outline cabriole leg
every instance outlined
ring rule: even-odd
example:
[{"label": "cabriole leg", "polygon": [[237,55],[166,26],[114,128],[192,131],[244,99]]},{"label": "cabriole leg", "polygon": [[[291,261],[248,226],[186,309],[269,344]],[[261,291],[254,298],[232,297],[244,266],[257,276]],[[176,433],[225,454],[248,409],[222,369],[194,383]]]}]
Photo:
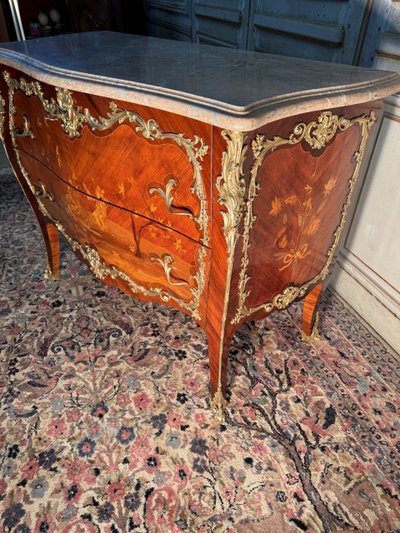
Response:
[{"label": "cabriole leg", "polygon": [[308,342],[314,342],[319,340],[318,329],[318,324],[319,316],[317,311],[318,303],[322,295],[323,289],[323,284],[321,283],[314,287],[308,295],[304,298],[302,318],[302,340]]},{"label": "cabriole leg", "polygon": [[225,418],[224,411],[227,403],[225,398],[226,392],[227,378],[228,355],[231,338],[223,338],[222,342],[216,333],[212,331],[208,331],[208,349],[210,372],[210,383],[211,405],[211,410],[216,419],[221,423],[223,423]]},{"label": "cabriole leg", "polygon": [[45,245],[47,257],[47,265],[44,272],[44,278],[48,280],[59,280],[60,262],[60,247],[58,230],[54,224],[40,221],[40,225]]},{"label": "cabriole leg", "polygon": [[47,263],[44,272],[44,279],[56,280],[59,278],[60,262],[60,254],[59,233],[56,227],[40,209],[37,198],[33,193],[21,171],[11,142],[9,132],[3,136],[3,143],[5,151],[14,174],[18,181],[37,219],[42,235],[47,257]]}]

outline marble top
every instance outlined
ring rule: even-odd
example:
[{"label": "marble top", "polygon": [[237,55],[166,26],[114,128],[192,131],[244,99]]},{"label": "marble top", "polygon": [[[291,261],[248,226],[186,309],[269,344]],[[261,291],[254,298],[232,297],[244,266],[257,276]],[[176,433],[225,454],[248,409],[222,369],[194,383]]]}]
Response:
[{"label": "marble top", "polygon": [[0,44],[0,62],[18,68],[42,81],[67,88],[151,106],[198,119],[224,128],[250,130],[277,119],[303,112],[330,108],[378,99],[400,91],[400,76],[394,73],[350,66],[213,46],[110,32],[90,32],[35,39],[21,42],[5,43]]}]

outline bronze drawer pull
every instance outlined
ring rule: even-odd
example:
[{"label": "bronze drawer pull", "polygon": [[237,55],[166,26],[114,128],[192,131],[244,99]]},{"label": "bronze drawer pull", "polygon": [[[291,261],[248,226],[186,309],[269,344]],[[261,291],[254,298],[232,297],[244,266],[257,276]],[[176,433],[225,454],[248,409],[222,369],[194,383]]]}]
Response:
[{"label": "bronze drawer pull", "polygon": [[164,190],[160,187],[152,187],[148,190],[150,195],[156,194],[165,200],[166,206],[169,212],[174,215],[182,215],[186,216],[191,219],[193,219],[193,213],[189,209],[184,207],[180,207],[180,209],[184,209],[184,211],[178,211],[176,207],[172,203],[174,198],[171,192],[174,187],[178,184],[175,178],[171,178],[167,183]]},{"label": "bronze drawer pull", "polygon": [[53,197],[51,195],[46,189],[44,184],[40,181],[39,181],[37,186],[34,187],[34,195],[39,198],[44,199],[46,199],[50,201],[54,201]]},{"label": "bronze drawer pull", "polygon": [[172,285],[179,286],[184,285],[188,285],[188,282],[179,278],[176,278],[171,274],[173,259],[170,255],[164,254],[161,258],[155,255],[149,256],[150,261],[160,264],[163,268],[166,277],[168,282]]},{"label": "bronze drawer pull", "polygon": [[31,137],[33,140],[35,137],[33,133],[30,128],[29,120],[26,114],[24,114],[22,118],[23,122],[23,128],[19,128],[15,127],[14,128],[13,132],[15,136],[20,137]]}]

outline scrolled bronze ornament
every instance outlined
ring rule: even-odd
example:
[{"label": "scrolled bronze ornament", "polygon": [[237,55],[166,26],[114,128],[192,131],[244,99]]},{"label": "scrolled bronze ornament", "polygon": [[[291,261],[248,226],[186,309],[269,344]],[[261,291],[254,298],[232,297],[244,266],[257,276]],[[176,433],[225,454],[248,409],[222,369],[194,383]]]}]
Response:
[{"label": "scrolled bronze ornament", "polygon": [[222,157],[222,174],[217,178],[216,185],[219,195],[218,202],[225,207],[225,211],[221,212],[223,220],[223,227],[225,238],[227,243],[228,259],[233,255],[238,236],[238,228],[243,213],[242,209],[244,201],[246,186],[243,174],[243,165],[248,147],[245,143],[247,135],[242,132],[224,130],[221,134],[227,143],[227,148]]},{"label": "scrolled bronze ornament", "polygon": [[31,129],[30,128],[29,120],[26,114],[25,116],[25,113],[22,117],[23,123],[23,128],[14,128],[14,132],[15,136],[20,137],[29,137],[33,139],[34,135]]},{"label": "scrolled bronze ornament", "polygon": [[149,188],[149,194],[152,195],[156,194],[162,198],[165,202],[167,210],[173,215],[182,216],[186,216],[191,219],[194,219],[193,215],[189,209],[183,210],[179,210],[173,203],[174,197],[172,191],[178,184],[176,178],[170,178],[164,189],[162,186],[158,187],[152,186],[154,187]]},{"label": "scrolled bronze ornament", "polygon": [[186,285],[187,287],[188,283],[186,280],[180,279],[173,275],[172,270],[174,259],[168,254],[163,254],[163,256],[159,257],[155,255],[150,255],[149,258],[152,262],[159,264],[163,269],[167,280],[169,284],[177,286]]},{"label": "scrolled bronze ornament", "polygon": [[320,114],[316,122],[311,122],[308,124],[301,124],[297,125],[294,131],[294,137],[297,137],[299,131],[301,136],[303,135],[305,141],[314,149],[319,150],[325,147],[335,136],[338,130],[341,131],[345,131],[349,126],[349,119],[343,116],[341,117],[333,114],[329,111]]},{"label": "scrolled bronze ornament", "polygon": [[221,330],[221,336],[219,352],[219,366],[218,387],[211,402],[211,410],[221,423],[224,419],[224,410],[226,403],[222,391],[222,360],[224,332],[226,321],[235,249],[239,234],[239,226],[242,219],[246,187],[243,171],[243,166],[248,147],[246,144],[247,134],[243,132],[225,130],[221,133],[227,144],[227,149],[223,152],[221,165],[222,171],[216,182],[216,187],[218,191],[218,202],[226,209],[220,212],[223,220],[223,229],[227,247],[227,274]]}]

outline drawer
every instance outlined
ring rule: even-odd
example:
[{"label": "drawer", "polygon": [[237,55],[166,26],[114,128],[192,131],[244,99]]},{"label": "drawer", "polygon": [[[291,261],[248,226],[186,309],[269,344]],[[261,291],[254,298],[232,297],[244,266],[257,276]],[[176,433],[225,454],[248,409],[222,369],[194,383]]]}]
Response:
[{"label": "drawer", "polygon": [[20,159],[31,187],[45,211],[57,224],[75,250],[82,254],[96,276],[106,281],[117,280],[116,284],[132,293],[139,293],[154,300],[154,295],[166,303],[173,303],[191,312],[195,318],[199,318],[199,304],[205,282],[205,273],[207,269],[207,249],[194,241],[156,222],[108,204],[83,194],[64,182],[42,164],[30,155],[20,152]]},{"label": "drawer", "polygon": [[208,244],[207,188],[203,180],[209,182],[209,157],[205,140],[196,138],[193,122],[203,128],[200,132],[209,137],[204,125],[182,117],[180,121],[164,124],[171,129],[165,131],[147,116],[150,110],[122,103],[114,104],[108,99],[65,91],[57,93],[55,88],[33,82],[25,83],[18,77],[7,80],[13,88],[13,103],[16,111],[13,118],[15,138],[18,149],[32,155],[73,187],[98,199],[141,215],[176,230],[198,242]]}]

